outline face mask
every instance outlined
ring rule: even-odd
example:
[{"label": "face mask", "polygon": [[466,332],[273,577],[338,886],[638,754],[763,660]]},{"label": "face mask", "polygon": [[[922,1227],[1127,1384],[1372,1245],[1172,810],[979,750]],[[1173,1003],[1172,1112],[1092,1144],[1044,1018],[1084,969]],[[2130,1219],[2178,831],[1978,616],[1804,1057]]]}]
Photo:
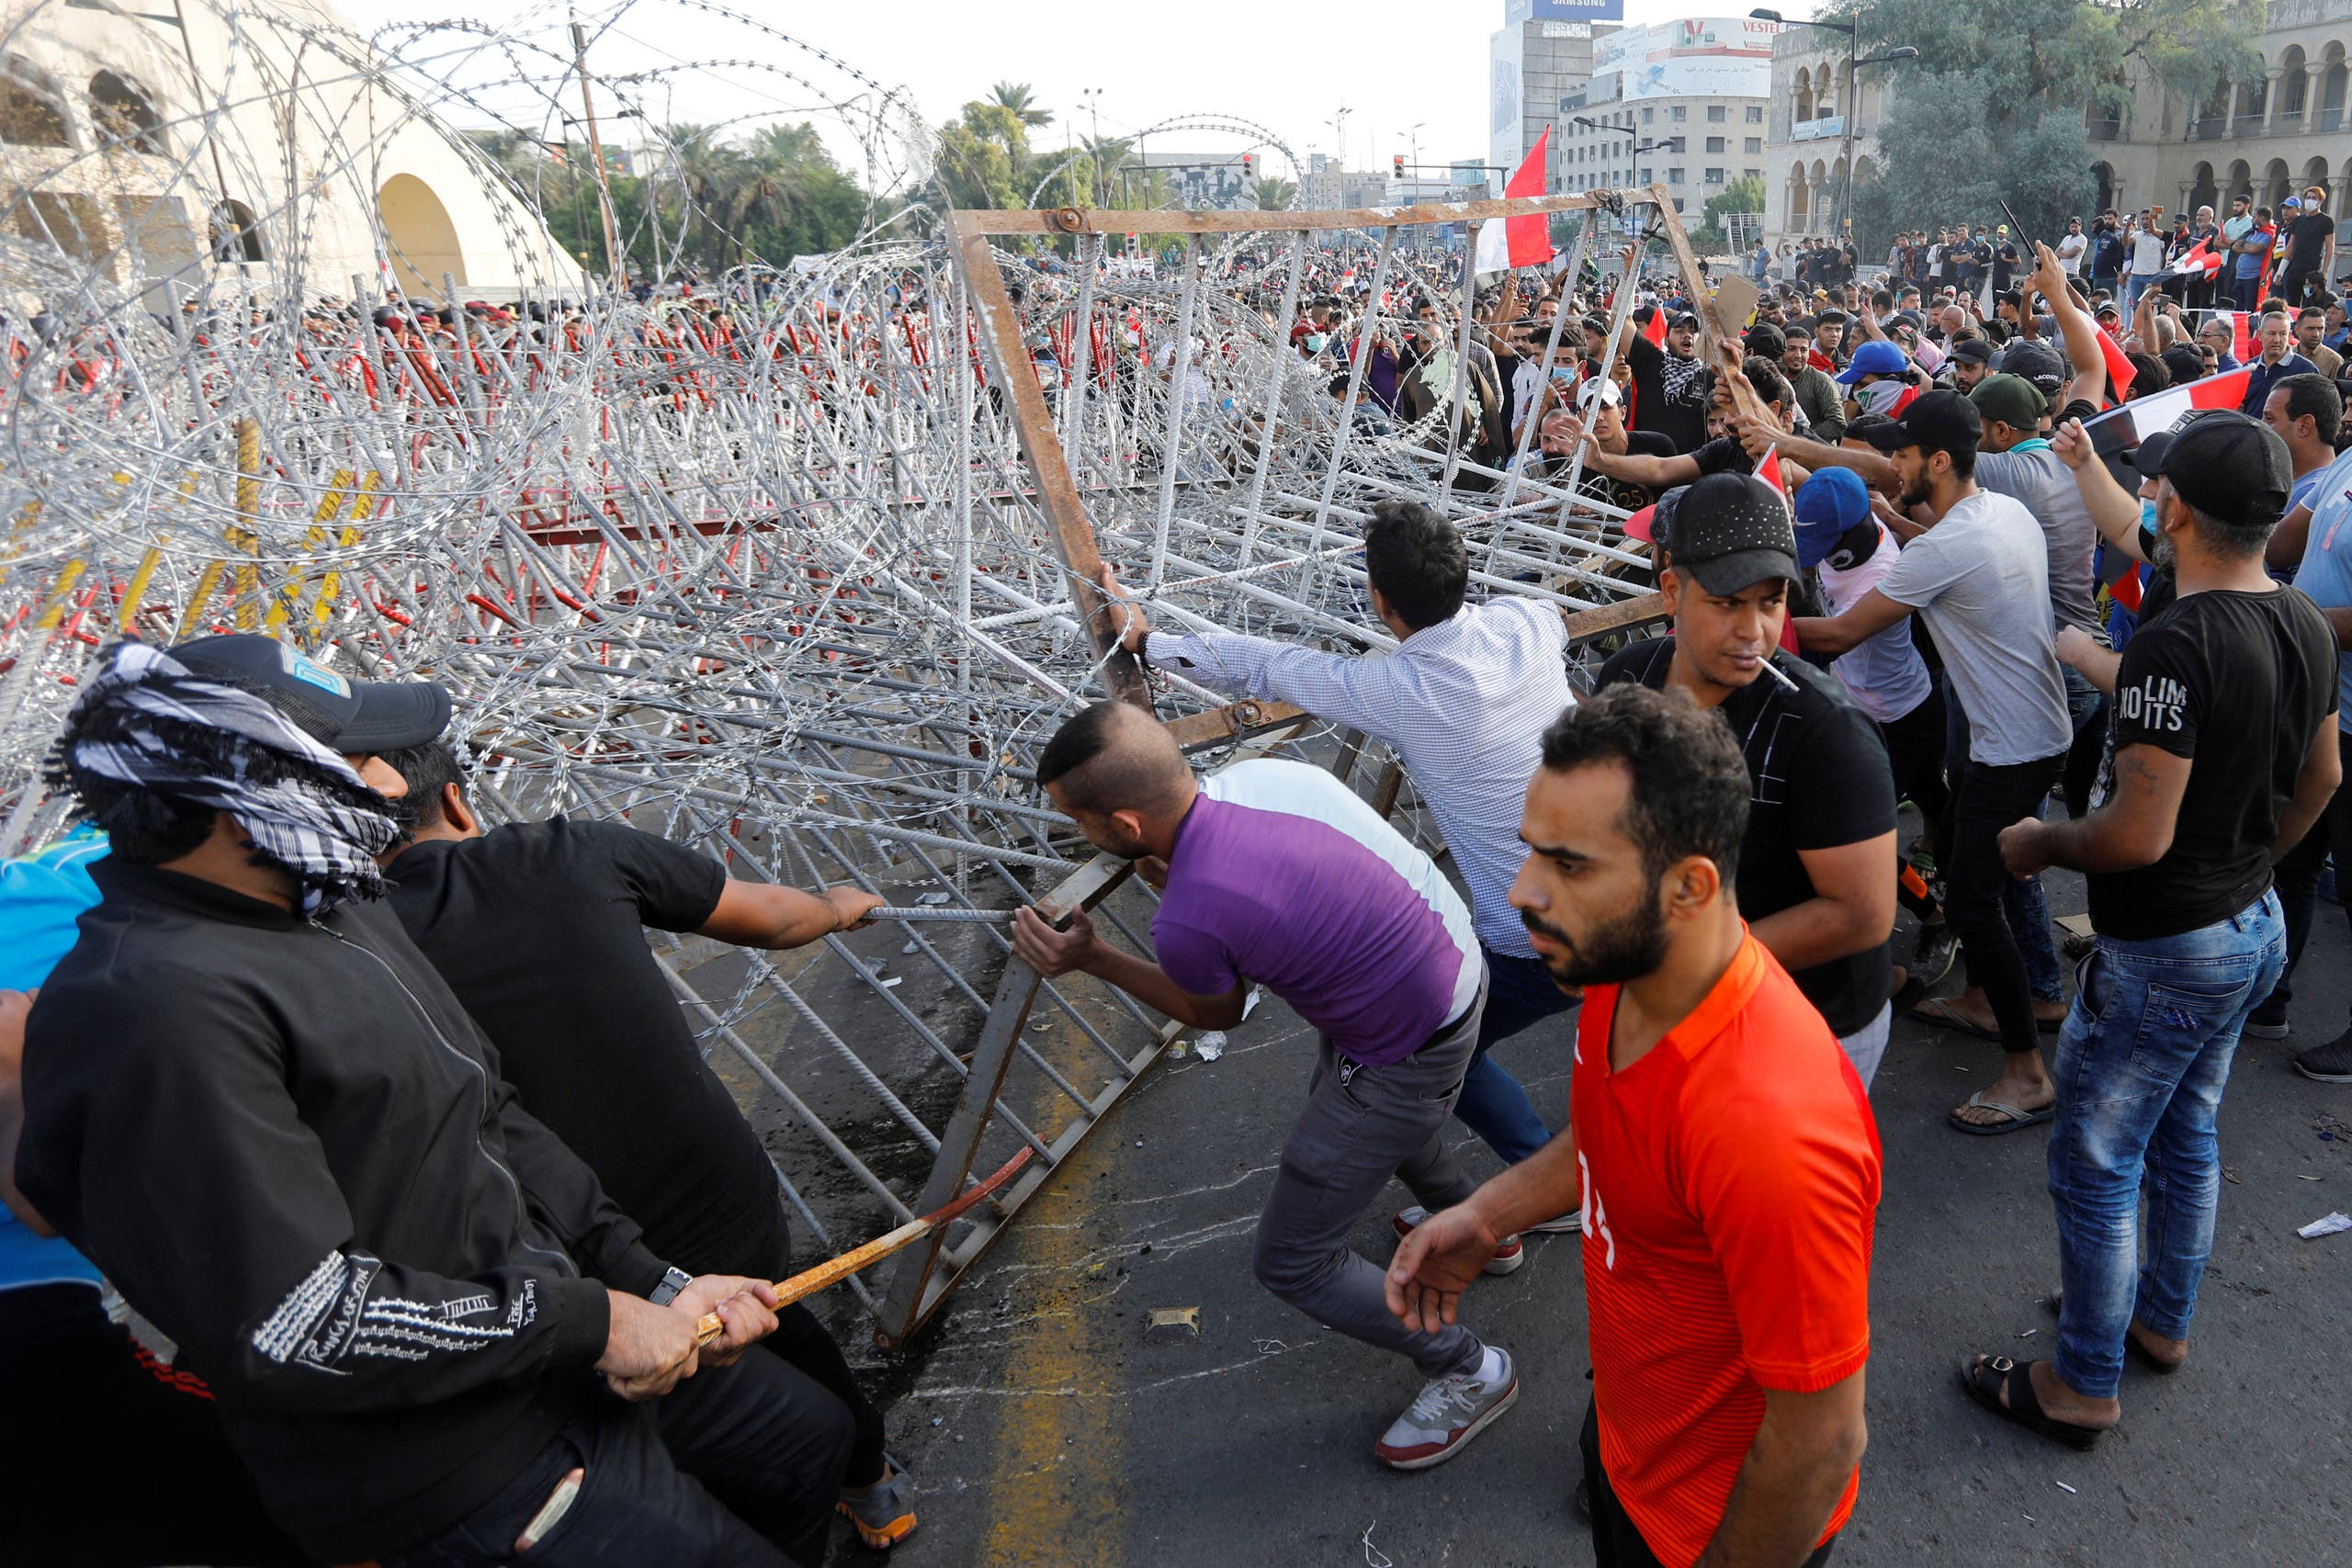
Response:
[{"label": "face mask", "polygon": [[1309,333],[1303,339],[1305,350],[1310,355],[1322,353],[1328,343],[1328,335],[1319,333]]},{"label": "face mask", "polygon": [[2151,499],[2142,499],[2140,525],[2143,535],[2150,538],[2155,537],[2159,532],[2158,515],[2155,502]]}]

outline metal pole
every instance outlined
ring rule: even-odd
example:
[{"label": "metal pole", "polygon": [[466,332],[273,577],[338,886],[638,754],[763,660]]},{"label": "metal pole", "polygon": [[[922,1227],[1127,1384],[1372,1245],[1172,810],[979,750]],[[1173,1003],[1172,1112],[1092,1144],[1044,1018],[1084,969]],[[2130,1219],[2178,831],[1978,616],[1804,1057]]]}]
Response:
[{"label": "metal pole", "polygon": [[606,270],[609,277],[619,276],[620,261],[616,228],[608,180],[590,87],[585,51],[587,45],[584,25],[573,21],[571,30],[575,48],[575,65],[579,73],[589,146],[599,188],[602,217],[606,250]]},{"label": "metal pole", "polygon": [[1840,197],[1838,228],[1835,237],[1842,246],[1846,231],[1850,222],[1850,200],[1853,182],[1854,114],[1858,102],[1859,23],[1857,18],[1849,35],[1849,51],[1846,110],[1843,126],[1842,147],[1843,175]]}]

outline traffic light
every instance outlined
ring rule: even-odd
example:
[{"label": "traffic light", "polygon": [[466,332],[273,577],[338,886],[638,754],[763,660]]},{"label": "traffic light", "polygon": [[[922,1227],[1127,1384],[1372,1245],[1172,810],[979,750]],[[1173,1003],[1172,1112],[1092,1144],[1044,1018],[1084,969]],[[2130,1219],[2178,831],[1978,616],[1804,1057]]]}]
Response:
[{"label": "traffic light", "polygon": [[1240,159],[1245,180],[1254,178],[1254,157],[1252,153],[1245,152]]},{"label": "traffic light", "polygon": [[1395,154],[1392,159],[1393,177],[1401,181],[1406,176],[1406,160],[1404,154]]}]

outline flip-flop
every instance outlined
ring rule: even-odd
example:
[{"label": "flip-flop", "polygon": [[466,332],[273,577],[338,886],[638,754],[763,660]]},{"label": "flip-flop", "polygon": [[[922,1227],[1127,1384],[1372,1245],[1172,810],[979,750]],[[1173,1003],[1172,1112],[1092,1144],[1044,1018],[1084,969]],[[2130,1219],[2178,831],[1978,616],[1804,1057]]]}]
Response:
[{"label": "flip-flop", "polygon": [[1913,1007],[1907,1016],[1931,1026],[1965,1033],[1998,1043],[2002,1040],[1997,1031],[1986,1031],[1952,1010],[1949,998],[1930,998]]},{"label": "flip-flop", "polygon": [[2052,1121],[2054,1116],[2054,1104],[2031,1111],[1985,1100],[1983,1090],[1972,1095],[1966,1102],[1967,1107],[1999,1111],[2008,1119],[1996,1123],[1981,1124],[1963,1120],[1955,1112],[1948,1113],[1948,1123],[1956,1130],[1972,1135],[1987,1136],[2001,1135]]},{"label": "flip-flop", "polygon": [[[2131,1333],[2128,1324],[2124,1338],[2126,1353],[2148,1370],[2160,1375],[2170,1376],[2177,1373],[2186,1366],[2186,1361],[2166,1362],[2154,1356]],[[2052,1315],[2060,1314],[2063,1303],[2063,1287],[2053,1287],[2044,1299],[2044,1305]]]},{"label": "flip-flop", "polygon": [[[2033,1390],[2028,1363],[2018,1363],[2003,1354],[1983,1357],[1962,1357],[1958,1368],[1961,1382],[1972,1399],[1999,1417],[2079,1451],[2095,1447],[2104,1430],[2055,1420],[2043,1411]],[[2001,1399],[2006,1388],[2007,1404]]]}]

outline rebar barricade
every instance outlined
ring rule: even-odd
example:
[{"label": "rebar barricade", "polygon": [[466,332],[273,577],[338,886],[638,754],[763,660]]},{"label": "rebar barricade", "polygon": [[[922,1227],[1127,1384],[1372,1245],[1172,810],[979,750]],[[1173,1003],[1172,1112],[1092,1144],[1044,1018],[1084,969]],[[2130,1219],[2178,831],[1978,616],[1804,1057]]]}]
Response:
[{"label": "rebar barricade", "polygon": [[[1057,247],[1094,263],[1137,216],[1111,210],[953,211],[931,203],[920,135],[897,119],[871,133],[911,175],[876,196],[875,231],[802,275],[754,269],[699,302],[636,299],[554,268],[527,192],[499,183],[511,246],[547,321],[375,327],[388,276],[418,276],[383,231],[379,276],[317,279],[275,238],[267,265],[173,263],[110,219],[76,238],[42,227],[101,154],[65,152],[27,175],[0,231],[0,281],[53,321],[16,340],[0,391],[0,851],[41,842],[64,820],[37,766],[97,648],[110,638],[262,630],[358,677],[431,677],[456,695],[458,744],[492,819],[569,813],[626,821],[705,849],[745,879],[862,887],[887,899],[874,926],[786,953],[740,953],[689,936],[657,944],[714,1066],[765,1134],[786,1201],[819,1245],[843,1247],[936,1206],[1024,1145],[1035,1158],[1019,1180],[860,1293],[884,1339],[903,1342],[1167,1049],[1172,1028],[1093,980],[1041,982],[1011,957],[1009,914],[1021,904],[1096,908],[1106,937],[1148,953],[1151,895],[1088,847],[1034,785],[1037,750],[1079,705],[1107,694],[1153,708],[1204,767],[1274,750],[1329,761],[1420,841],[1442,852],[1386,748],[1292,709],[1149,673],[1114,641],[1095,575],[1106,558],[1167,623],[1378,652],[1391,644],[1363,604],[1361,526],[1382,501],[1417,500],[1457,519],[1474,544],[1474,593],[1526,593],[1566,614],[1575,659],[1657,615],[1645,552],[1577,480],[1461,445],[1472,284],[1428,256],[1430,235],[1529,214],[1568,215],[1595,252],[1630,203],[1686,254],[1670,205],[1655,190],[1327,213],[1154,212],[1173,265],[1067,268]],[[248,105],[210,85],[163,117],[164,135],[205,157],[141,167],[172,199],[212,205],[213,167],[284,195],[253,221],[289,242],[359,189],[376,212],[365,147],[294,160],[244,141]],[[495,94],[448,58],[404,74],[356,39],[301,24],[322,71],[503,183],[436,111]],[[1379,339],[1425,299],[1454,358],[1426,418],[1405,418],[1372,371]],[[1362,255],[1354,334],[1319,359],[1292,345],[1299,314]],[[307,90],[258,33],[233,43],[243,92],[292,113]],[[467,46],[524,85],[546,40],[485,34]],[[650,88],[635,78],[598,85],[629,105]],[[319,308],[329,291],[358,305],[357,319]]]}]

